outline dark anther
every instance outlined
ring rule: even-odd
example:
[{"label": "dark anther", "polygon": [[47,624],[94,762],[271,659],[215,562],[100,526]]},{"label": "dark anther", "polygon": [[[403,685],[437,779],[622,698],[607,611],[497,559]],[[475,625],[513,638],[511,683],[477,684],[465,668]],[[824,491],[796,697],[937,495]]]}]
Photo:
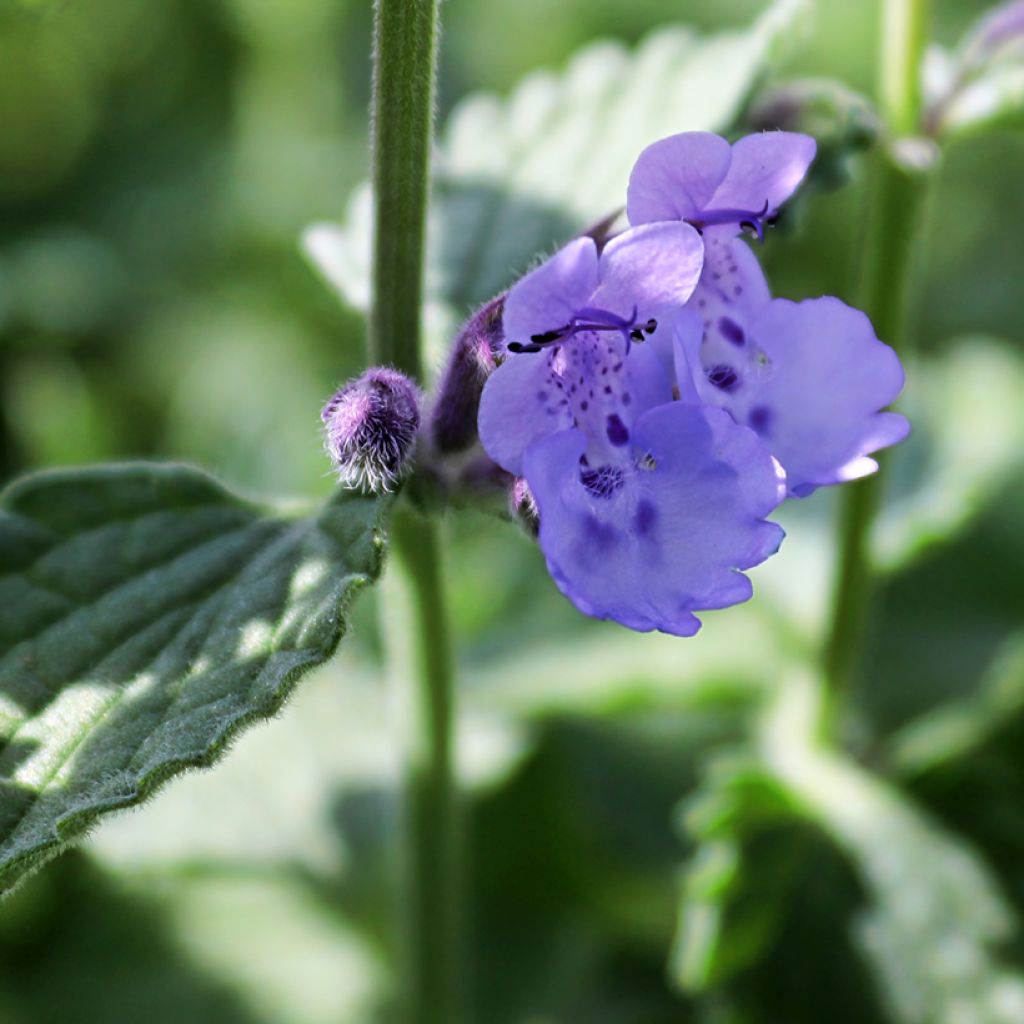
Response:
[{"label": "dark anther", "polygon": [[650,318],[643,326],[643,331],[649,335],[653,334],[656,330],[658,325],[656,319]]},{"label": "dark anther", "polygon": [[540,345],[532,344],[524,344],[517,342],[509,342],[507,346],[508,350],[513,353],[536,353],[541,351]]},{"label": "dark anther", "polygon": [[566,326],[558,329],[552,330],[537,334],[531,335],[531,341],[540,345],[547,344],[560,338],[566,330]]}]

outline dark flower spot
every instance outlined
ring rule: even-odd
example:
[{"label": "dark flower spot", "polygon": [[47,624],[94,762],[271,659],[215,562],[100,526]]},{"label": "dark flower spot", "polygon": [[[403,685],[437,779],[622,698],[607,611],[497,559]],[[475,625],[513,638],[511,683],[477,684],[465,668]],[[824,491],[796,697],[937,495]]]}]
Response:
[{"label": "dark flower spot", "polygon": [[609,385],[605,385],[603,390],[605,394],[609,395],[613,393],[613,388]]},{"label": "dark flower spot", "polygon": [[604,465],[596,468],[582,468],[580,474],[580,479],[583,486],[591,496],[603,499],[611,498],[622,488],[624,481],[624,475],[622,470],[616,467],[608,465]]},{"label": "dark flower spot", "polygon": [[631,395],[627,392],[623,392],[621,399],[624,406],[625,405],[629,405],[631,402]]},{"label": "dark flower spot", "polygon": [[638,504],[634,517],[633,524],[635,531],[641,536],[646,536],[650,534],[655,527],[658,517],[657,509],[650,501],[642,500]]},{"label": "dark flower spot", "polygon": [[748,417],[749,426],[760,435],[765,435],[769,430],[773,416],[771,409],[765,406],[755,406],[750,411]]},{"label": "dark flower spot", "polygon": [[621,447],[628,443],[629,438],[629,434],[628,430],[620,418],[617,414],[612,414],[607,417],[606,426],[607,437],[611,444],[617,447]]},{"label": "dark flower spot", "polygon": [[547,392],[544,390],[539,390],[537,393],[537,399],[542,402],[546,401],[547,397]]},{"label": "dark flower spot", "polygon": [[616,545],[619,539],[619,534],[614,527],[602,522],[596,516],[585,516],[582,520],[583,529],[586,541],[598,551],[604,551]]},{"label": "dark flower spot", "polygon": [[721,333],[728,341],[737,346],[742,346],[745,341],[745,335],[742,327],[730,318],[726,317],[721,317],[718,322],[718,328]]},{"label": "dark flower spot", "polygon": [[586,399],[581,402],[581,410],[585,412],[589,409],[589,403]]},{"label": "dark flower spot", "polygon": [[717,364],[706,371],[707,380],[717,388],[728,393],[735,390],[740,382],[739,375],[733,367],[727,364]]}]

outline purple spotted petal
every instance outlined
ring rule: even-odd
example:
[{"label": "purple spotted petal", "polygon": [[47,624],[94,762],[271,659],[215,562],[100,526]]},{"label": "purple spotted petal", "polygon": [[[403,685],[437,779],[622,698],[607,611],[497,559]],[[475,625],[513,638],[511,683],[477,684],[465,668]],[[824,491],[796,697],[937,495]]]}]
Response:
[{"label": "purple spotted petal", "polygon": [[[759,434],[786,471],[790,493],[801,497],[819,486],[843,482],[873,472],[877,467],[870,454],[904,439],[910,428],[904,416],[881,410],[895,399],[903,387],[904,373],[895,351],[877,339],[868,317],[835,298],[825,297],[797,303],[780,299],[771,301],[749,324],[750,363],[736,367],[741,379],[735,389],[716,389],[717,403],[730,410],[738,422],[747,424]],[[713,369],[704,358],[705,378]]]},{"label": "purple spotted petal", "polygon": [[790,197],[803,180],[816,153],[816,143],[810,136],[787,132],[767,132],[743,137],[732,146],[731,160],[726,176],[711,198],[708,209],[741,209],[757,211],[767,205],[768,211],[775,211]]},{"label": "purple spotted petal", "polygon": [[511,289],[505,302],[503,318],[505,340],[527,343],[532,335],[555,329],[565,324],[582,308],[588,305],[588,300],[598,284],[598,254],[593,238],[583,237],[570,242],[549,259],[524,277]]},{"label": "purple spotted petal", "polygon": [[678,220],[648,224],[625,231],[611,240],[601,254],[599,270],[600,283],[588,304],[628,317],[635,308],[641,318],[656,317],[685,303],[694,291],[701,274],[704,247],[700,236],[694,228]]},{"label": "purple spotted petal", "polygon": [[510,354],[487,380],[481,398],[478,420],[479,436],[485,451],[500,466],[517,476],[522,476],[522,456],[530,445],[554,432],[572,427],[572,415],[566,404],[561,406],[562,397],[553,386],[549,376],[548,353]]},{"label": "purple spotted petal", "polygon": [[555,582],[582,612],[642,631],[657,630],[682,636],[692,635],[701,627],[694,611],[728,606],[750,598],[751,582],[739,571],[760,563],[777,550],[783,535],[779,527],[763,520],[781,498],[778,467],[751,431],[736,426],[727,414],[712,408],[674,402],[655,408],[641,417],[632,436],[631,460],[604,468],[605,475],[595,484],[598,467],[579,467],[588,440],[578,429],[554,435],[530,448],[524,460],[526,475],[540,510],[540,542]]},{"label": "purple spotted petal", "polygon": [[481,441],[490,458],[513,474],[522,475],[522,457],[528,447],[548,435],[580,425],[599,449],[607,443],[608,418],[613,415],[628,433],[636,419],[649,408],[672,400],[672,372],[647,343],[633,343],[627,356],[621,337],[582,332],[563,344],[539,352],[511,353],[487,381],[481,397],[478,426]]},{"label": "purple spotted petal", "polygon": [[630,223],[635,225],[659,221],[696,219],[709,202],[728,172],[731,156],[729,144],[719,136],[705,132],[686,132],[663,139],[647,147],[640,155],[631,173],[627,191],[627,215]]},{"label": "purple spotted petal", "polygon": [[700,316],[703,323],[705,343],[722,356],[730,356],[743,349],[746,340],[744,325],[770,301],[771,295],[762,268],[751,248],[742,240],[709,233],[705,239],[705,263],[700,280],[689,304]]}]

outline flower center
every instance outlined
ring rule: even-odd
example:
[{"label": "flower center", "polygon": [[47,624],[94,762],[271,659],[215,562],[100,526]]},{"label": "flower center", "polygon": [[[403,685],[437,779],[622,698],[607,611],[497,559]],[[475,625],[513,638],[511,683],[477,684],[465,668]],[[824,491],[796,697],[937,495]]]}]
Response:
[{"label": "flower center", "polygon": [[645,336],[653,334],[657,327],[657,321],[652,318],[638,324],[638,310],[634,305],[630,319],[625,319],[610,311],[588,307],[581,309],[563,326],[544,332],[532,335],[529,343],[508,342],[508,351],[515,353],[536,353],[545,348],[560,344],[583,332],[615,332],[621,334],[625,341],[628,354],[631,342],[643,341]]},{"label": "flower center", "polygon": [[702,233],[704,228],[715,225],[730,224],[738,224],[740,228],[751,231],[763,242],[765,226],[773,225],[777,219],[777,212],[769,213],[769,204],[767,200],[759,211],[726,208],[703,210],[698,218],[687,220],[697,231]]}]

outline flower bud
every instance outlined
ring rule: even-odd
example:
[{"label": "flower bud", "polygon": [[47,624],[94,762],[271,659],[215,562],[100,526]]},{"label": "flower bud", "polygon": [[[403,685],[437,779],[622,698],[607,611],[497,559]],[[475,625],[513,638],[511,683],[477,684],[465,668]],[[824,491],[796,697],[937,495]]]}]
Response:
[{"label": "flower bud", "polygon": [[496,366],[496,357],[500,351],[502,340],[502,317],[505,297],[503,293],[486,303],[464,325],[453,346],[448,364],[441,379],[432,411],[430,433],[435,447],[440,454],[452,454],[466,450],[477,441],[477,421],[480,399],[485,382]]},{"label": "flower bud", "polygon": [[347,486],[358,486],[375,493],[390,491],[408,471],[414,451],[420,420],[420,394],[415,384],[400,372],[386,367],[373,367],[338,390],[325,405],[321,413],[325,435],[325,447],[334,465],[341,483]]}]

